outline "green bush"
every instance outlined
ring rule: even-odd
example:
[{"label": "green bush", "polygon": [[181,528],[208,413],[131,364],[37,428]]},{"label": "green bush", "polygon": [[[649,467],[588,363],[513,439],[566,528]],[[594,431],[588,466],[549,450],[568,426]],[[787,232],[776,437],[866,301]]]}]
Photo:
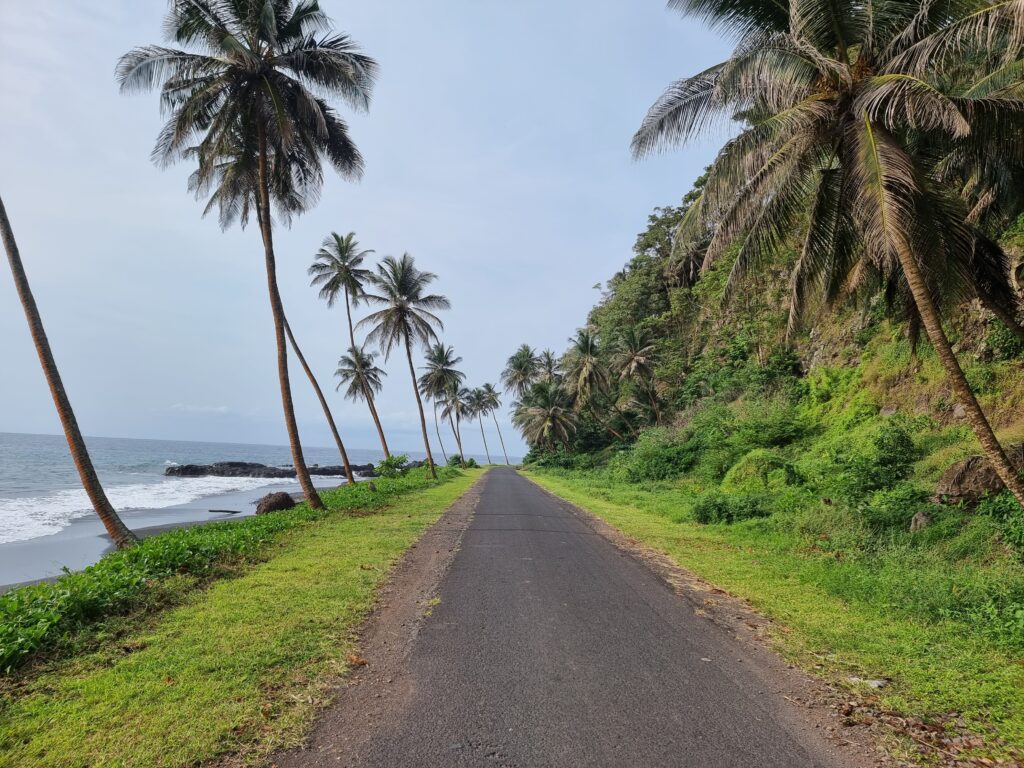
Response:
[{"label": "green bush", "polygon": [[824,485],[841,499],[850,503],[858,504],[875,491],[893,488],[898,483],[911,475],[914,463],[920,456],[920,452],[914,443],[909,430],[909,425],[905,419],[894,417],[883,420],[880,424],[868,424],[865,431],[852,432],[837,438],[830,453],[831,467],[823,468]]},{"label": "green bush", "polygon": [[979,503],[976,513],[994,518],[1002,524],[1002,537],[1004,541],[1012,546],[1020,553],[1024,554],[1024,510],[1009,491],[1004,491],[997,495],[986,498]]},{"label": "green bush", "polygon": [[703,495],[698,499],[693,508],[693,516],[696,521],[703,524],[716,523],[731,523],[754,518],[770,516],[771,510],[763,495],[757,494],[724,494],[712,491]]},{"label": "green bush", "polygon": [[932,511],[938,506],[928,501],[928,492],[908,482],[901,482],[892,488],[874,491],[870,495],[867,502],[859,508],[866,522],[874,529],[895,528],[908,529],[911,520],[918,511]]},{"label": "green bush", "polygon": [[998,360],[1009,360],[1024,357],[1024,342],[1016,335],[1001,321],[995,321],[989,325],[986,341],[993,351]]},{"label": "green bush", "polygon": [[[393,497],[435,484],[425,473],[410,473],[407,477],[381,479],[374,494],[363,482],[320,493],[329,510],[312,510],[304,504],[287,511],[173,530],[145,539],[131,548],[106,555],[97,563],[79,572],[69,573],[52,582],[19,588],[0,595],[0,672],[8,673],[40,649],[49,647],[94,622],[146,605],[156,592],[160,580],[179,574],[207,577],[214,575],[231,561],[251,559],[282,532],[312,522],[336,511],[381,508]],[[458,473],[444,468],[439,479],[448,480]]]},{"label": "green bush", "polygon": [[448,458],[446,466],[456,468],[461,467],[462,465],[461,457],[458,455],[453,455]]},{"label": "green bush", "polygon": [[470,457],[470,458],[466,460],[466,468],[476,468],[479,466],[474,458]]},{"label": "green bush", "polygon": [[699,450],[699,443],[685,433],[680,434],[666,429],[657,428],[644,431],[630,449],[622,451],[613,458],[610,464],[610,470],[614,476],[620,476],[631,482],[659,481],[674,478],[691,468],[695,463]]},{"label": "green bush", "polygon": [[379,477],[390,478],[398,477],[404,474],[407,470],[407,465],[409,462],[408,456],[403,454],[398,454],[389,456],[380,462],[376,468],[376,472]]},{"label": "green bush", "polygon": [[778,449],[757,448],[744,455],[727,472],[721,483],[722,490],[729,492],[737,491],[741,492],[764,491],[770,486],[796,484],[799,479],[794,467]]}]

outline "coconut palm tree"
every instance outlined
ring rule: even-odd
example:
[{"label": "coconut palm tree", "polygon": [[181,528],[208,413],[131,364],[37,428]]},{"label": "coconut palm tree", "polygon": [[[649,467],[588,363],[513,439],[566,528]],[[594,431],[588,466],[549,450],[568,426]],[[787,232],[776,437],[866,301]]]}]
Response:
[{"label": "coconut palm tree", "polygon": [[557,357],[553,351],[549,349],[545,349],[538,356],[538,362],[539,380],[546,381],[554,381],[558,379],[559,375],[559,362]]},{"label": "coconut palm tree", "polygon": [[373,254],[373,250],[361,249],[354,233],[350,232],[343,237],[337,233],[332,233],[324,241],[308,271],[312,278],[311,285],[320,288],[319,297],[327,303],[328,307],[333,307],[340,295],[344,299],[351,347],[358,347],[355,338],[351,309],[358,306],[365,287],[373,273],[362,266],[367,257]]},{"label": "coconut palm tree", "polygon": [[445,296],[427,293],[428,287],[436,278],[435,274],[417,269],[411,255],[406,253],[399,260],[389,255],[383,259],[372,278],[372,285],[378,293],[365,293],[364,298],[371,304],[382,308],[360,321],[359,325],[371,326],[367,341],[379,345],[386,361],[396,346],[402,346],[405,350],[419,415],[426,456],[433,478],[437,476],[428,436],[425,415],[413,361],[413,345],[428,345],[437,341],[435,328],[443,328],[443,323],[432,311],[450,309],[450,301]]},{"label": "coconut palm tree", "polygon": [[471,418],[476,418],[480,426],[483,441],[488,464],[492,464],[483,424],[483,419],[487,414],[488,400],[486,395],[481,388],[474,388],[470,390],[468,398],[468,408]]},{"label": "coconut palm tree", "polygon": [[[153,152],[154,160],[164,166],[184,157],[197,161],[199,186],[218,174],[218,164],[241,150],[249,169],[237,177],[238,185],[255,185],[253,192],[233,198],[246,207],[254,201],[262,236],[270,305],[274,322],[278,370],[285,422],[297,477],[311,508],[324,507],[306,470],[291,397],[284,316],[277,284],[272,219],[272,200],[279,203],[282,188],[309,202],[316,198],[323,179],[322,163],[325,159],[346,179],[360,176],[363,162],[345,124],[325,98],[339,98],[357,109],[366,109],[378,66],[345,35],[328,33],[329,21],[316,0],[276,0],[272,3],[230,3],[211,0],[173,0],[164,25],[169,39],[181,48],[154,45],[135,48],[120,59],[116,72],[123,92],[161,90],[161,105],[170,116]],[[278,214],[287,216],[290,211],[278,204]]]},{"label": "coconut palm tree", "polygon": [[71,455],[88,498],[114,544],[119,548],[127,548],[138,540],[118,516],[106,495],[96,472],[54,359],[14,236],[2,198],[0,198],[0,236],[7,254],[17,293],[25,313],[31,335],[67,441]]},{"label": "coconut palm tree", "polygon": [[354,402],[362,401],[366,402],[377,428],[385,458],[391,457],[375,406],[375,395],[381,391],[383,386],[382,378],[387,374],[373,363],[375,356],[363,347],[350,347],[345,355],[340,356],[335,375],[339,380],[336,391],[345,385],[346,389],[344,396]]},{"label": "coconut palm tree", "polygon": [[511,391],[518,397],[522,398],[534,383],[538,380],[539,368],[539,360],[534,350],[528,344],[523,344],[508,358],[506,366],[501,376],[502,382],[506,390]]},{"label": "coconut palm tree", "polygon": [[512,420],[530,444],[552,450],[559,444],[568,450],[569,440],[576,430],[576,416],[572,407],[572,399],[569,393],[556,382],[539,382],[533,386],[522,401],[515,404]]},{"label": "coconut palm tree", "polygon": [[506,462],[506,466],[510,464],[500,427],[496,417],[496,412],[501,406],[500,395],[494,384],[486,383],[481,388],[483,395],[483,402],[487,412],[492,416],[499,438]]},{"label": "coconut palm tree", "polygon": [[[705,270],[727,253],[732,258],[731,285],[769,259],[802,226],[803,243],[793,280],[792,318],[803,312],[809,289],[820,288],[824,276],[873,271],[906,292],[981,445],[1003,482],[1024,505],[1024,480],[1014,471],[965,377],[942,325],[942,305],[979,292],[976,259],[980,237],[970,223],[982,200],[999,197],[1000,166],[1020,166],[1024,160],[1024,142],[1020,142],[1024,97],[1020,40],[1024,32],[1024,11],[1019,3],[944,5],[941,13],[931,4],[884,4],[806,0],[778,8],[713,0],[684,0],[676,4],[739,31],[740,39],[730,59],[672,85],[649,111],[632,143],[635,156],[687,142],[719,119],[742,115],[744,127],[720,152],[708,173],[702,195],[683,218],[677,237],[684,250],[712,233],[703,260]],[[774,18],[772,27],[758,22],[755,13]]]},{"label": "coconut palm tree", "polygon": [[576,410],[588,410],[593,418],[607,431],[617,439],[622,440],[623,436],[601,417],[595,405],[595,401],[606,394],[610,387],[610,376],[607,368],[600,358],[597,335],[588,328],[577,329],[576,335],[570,338],[570,348],[564,360],[566,390],[573,396]]},{"label": "coconut palm tree", "polygon": [[469,404],[469,390],[456,384],[452,384],[446,392],[441,395],[441,417],[448,419],[455,437],[461,461],[464,467],[466,462],[461,437],[461,420],[470,416],[471,412]]},{"label": "coconut palm tree", "polygon": [[330,408],[319,384],[304,355],[298,345],[289,323],[285,316],[285,329],[288,340],[316,395],[323,411],[330,430],[338,448],[346,478],[349,483],[356,483],[350,464],[347,452]]},{"label": "coconut palm tree", "polygon": [[423,368],[426,372],[419,377],[419,387],[423,396],[432,401],[435,421],[435,428],[444,459],[447,464],[447,458],[440,432],[438,418],[438,410],[445,395],[452,387],[458,388],[464,380],[465,375],[454,367],[462,362],[462,357],[455,356],[453,348],[437,342],[428,349],[425,357],[427,365]]},{"label": "coconut palm tree", "polygon": [[651,342],[648,334],[638,328],[628,328],[618,340],[611,361],[612,366],[621,381],[632,382],[637,394],[642,394],[645,400],[635,399],[643,406],[644,410],[650,409],[656,424],[661,422],[659,399],[654,380],[654,369],[656,361],[656,346]]}]

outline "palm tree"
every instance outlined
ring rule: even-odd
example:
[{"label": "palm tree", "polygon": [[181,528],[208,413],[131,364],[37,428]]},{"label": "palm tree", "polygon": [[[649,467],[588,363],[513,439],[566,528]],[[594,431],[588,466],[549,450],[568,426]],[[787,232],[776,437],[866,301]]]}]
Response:
[{"label": "palm tree", "polygon": [[325,239],[308,271],[313,278],[310,285],[320,287],[319,297],[327,302],[328,307],[333,307],[340,295],[344,298],[351,348],[357,347],[351,311],[352,306],[358,306],[365,287],[373,274],[370,270],[362,267],[363,261],[375,251],[361,249],[354,233],[350,232],[343,237],[334,232]]},{"label": "palm tree", "polygon": [[545,349],[538,355],[538,372],[539,380],[546,381],[554,381],[558,379],[559,375],[559,363],[558,359],[553,351],[549,349]]},{"label": "palm tree", "polygon": [[469,392],[468,403],[469,412],[472,418],[476,418],[480,426],[483,441],[488,464],[492,464],[483,424],[483,417],[487,415],[487,396],[481,388],[474,388]]},{"label": "palm tree", "polygon": [[431,346],[426,352],[426,373],[420,376],[419,383],[420,390],[424,397],[432,401],[435,420],[435,428],[444,459],[447,464],[447,458],[440,432],[438,418],[438,409],[445,395],[450,389],[459,387],[465,378],[463,373],[454,367],[462,362],[462,357],[455,356],[453,347],[438,343]]},{"label": "palm tree", "polygon": [[436,278],[435,274],[417,269],[411,255],[406,253],[399,260],[387,255],[378,266],[376,274],[372,276],[372,284],[379,293],[365,293],[364,297],[370,304],[383,307],[362,320],[359,324],[373,327],[366,340],[379,345],[386,362],[395,346],[404,346],[419,414],[427,462],[435,479],[437,475],[427,433],[426,421],[413,361],[413,344],[428,345],[438,340],[434,328],[443,328],[443,323],[431,310],[450,309],[450,301],[444,296],[426,293],[428,287]]},{"label": "palm tree", "polygon": [[69,449],[83,486],[97,514],[115,545],[120,549],[131,546],[138,540],[119,517],[107,497],[99,480],[54,359],[14,236],[2,199],[0,199],[0,238],[3,242],[19,298],[23,307],[35,347],[68,443]]},{"label": "palm tree", "polygon": [[481,388],[483,395],[483,403],[487,412],[491,415],[498,433],[504,456],[506,461],[506,465],[510,464],[500,427],[496,417],[496,412],[501,406],[500,395],[494,384],[486,383]]},{"label": "palm tree", "polygon": [[[684,0],[675,4],[738,30],[741,36],[731,59],[672,85],[650,109],[632,144],[636,156],[688,141],[716,119],[742,115],[744,129],[721,150],[710,170],[701,196],[684,217],[676,239],[685,249],[712,233],[703,261],[705,270],[726,253],[734,254],[730,284],[777,253],[780,245],[802,226],[804,243],[794,272],[791,319],[797,321],[811,290],[828,291],[827,278],[871,270],[907,293],[979,441],[1003,482],[1024,505],[1024,481],[1014,470],[969,385],[942,325],[941,306],[980,291],[977,260],[979,233],[971,224],[988,201],[1004,195],[1005,167],[1022,165],[1024,146],[1020,139],[1024,95],[1019,40],[1024,33],[1024,13],[1018,3],[946,5],[940,14],[929,5],[812,0],[772,9],[717,0]],[[770,28],[753,14],[773,17]]]},{"label": "palm tree", "polygon": [[[350,343],[350,349],[359,349],[355,336],[351,309],[358,306],[363,295],[365,286],[371,280],[372,272],[362,266],[366,258],[373,254],[373,250],[361,249],[354,233],[350,232],[343,237],[333,232],[324,241],[308,271],[312,277],[311,286],[320,286],[319,297],[327,302],[328,307],[333,307],[340,294],[344,299]],[[391,457],[374,401],[373,392],[366,392],[364,398],[368,405],[380,439],[385,458]]]},{"label": "palm tree", "polygon": [[539,368],[539,360],[534,350],[526,344],[522,344],[508,359],[506,366],[501,376],[502,382],[506,390],[512,391],[517,397],[523,397],[533,384],[538,380]]},{"label": "palm tree", "polygon": [[345,397],[355,402],[362,400],[366,402],[377,427],[385,458],[391,457],[375,406],[375,394],[380,392],[383,387],[382,378],[387,374],[374,364],[374,355],[363,348],[351,347],[339,360],[335,375],[339,380],[336,391],[346,385]]},{"label": "palm tree", "polygon": [[460,460],[464,467],[466,463],[461,438],[461,420],[470,416],[469,395],[469,390],[453,383],[446,392],[440,395],[441,417],[448,419],[454,434],[459,452]]},{"label": "palm tree", "polygon": [[601,418],[595,405],[595,400],[607,393],[610,383],[608,370],[599,356],[598,340],[596,334],[588,328],[577,329],[576,335],[569,339],[571,345],[564,362],[565,376],[568,391],[573,395],[577,410],[587,409],[598,423],[618,440],[623,440],[622,435]]},{"label": "palm tree", "polygon": [[318,382],[306,359],[298,345],[289,323],[285,317],[285,329],[288,340],[307,377],[310,382],[319,401],[342,460],[345,475],[349,483],[356,483],[350,464],[347,452],[326,399]]},{"label": "palm tree", "polygon": [[[322,161],[326,158],[343,177],[357,178],[362,172],[362,158],[349,136],[347,126],[324,97],[340,98],[357,109],[366,109],[378,66],[345,35],[326,33],[329,21],[316,0],[276,0],[273,4],[215,2],[211,0],[173,0],[164,25],[170,39],[185,49],[153,45],[135,48],[120,59],[116,72],[123,92],[161,90],[161,106],[170,114],[152,155],[163,166],[182,158],[194,158],[198,164],[196,186],[213,183],[225,158],[242,156],[246,172],[222,181],[251,191],[233,196],[233,202],[245,208],[254,203],[262,236],[269,297],[275,328],[278,372],[285,422],[297,477],[311,508],[323,508],[306,468],[294,412],[289,379],[284,315],[277,283],[271,212],[272,198],[283,217],[315,199],[323,180]],[[295,210],[280,202],[283,195],[295,195],[301,203]]]},{"label": "palm tree", "polygon": [[637,328],[628,328],[620,337],[611,361],[621,381],[632,382],[638,391],[645,395],[648,402],[643,403],[645,409],[649,407],[654,416],[655,423],[661,423],[661,418],[657,390],[654,380],[654,370],[656,359],[656,347],[650,340],[648,334]]},{"label": "palm tree", "polygon": [[535,384],[520,403],[515,404],[512,421],[522,432],[526,440],[532,445],[538,445],[550,450],[560,443],[568,450],[569,439],[576,430],[576,417],[572,407],[571,396],[556,382],[540,382]]}]

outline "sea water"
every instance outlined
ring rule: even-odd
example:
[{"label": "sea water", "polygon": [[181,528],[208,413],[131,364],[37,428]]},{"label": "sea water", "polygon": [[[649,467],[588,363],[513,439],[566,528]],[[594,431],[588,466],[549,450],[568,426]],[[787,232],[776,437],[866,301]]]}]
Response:
[{"label": "sea water", "polygon": [[[165,477],[166,467],[176,464],[207,464],[220,461],[244,461],[276,466],[291,465],[291,454],[287,446],[280,446],[111,438],[86,438],[89,452],[110,501],[118,511],[160,509],[222,494],[290,484],[288,479],[200,477],[191,478]],[[75,518],[93,514],[92,508],[82,487],[63,436],[0,433],[0,543],[25,540],[59,532]],[[337,449],[303,447],[307,465],[337,465],[341,463]],[[381,451],[349,449],[349,460],[356,464],[377,463],[382,457]]]}]

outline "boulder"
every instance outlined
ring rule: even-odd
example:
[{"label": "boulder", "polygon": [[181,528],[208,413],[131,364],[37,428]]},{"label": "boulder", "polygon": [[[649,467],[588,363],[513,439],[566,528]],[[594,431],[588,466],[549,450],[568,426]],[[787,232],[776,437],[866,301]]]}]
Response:
[{"label": "boulder", "polygon": [[297,504],[290,494],[283,492],[275,492],[266,495],[256,502],[256,515],[260,515],[272,512],[286,510],[292,508]]},{"label": "boulder", "polygon": [[[973,506],[986,497],[1000,493],[1005,487],[989,460],[983,456],[973,456],[949,466],[938,482],[933,500],[940,503],[953,504],[964,503],[969,506]],[[1024,444],[1017,444],[1006,447],[1006,452],[1011,463],[1018,472],[1024,470]]]},{"label": "boulder", "polygon": [[913,517],[910,524],[910,532],[915,533],[924,529],[931,523],[931,518],[925,511],[919,510]]}]

